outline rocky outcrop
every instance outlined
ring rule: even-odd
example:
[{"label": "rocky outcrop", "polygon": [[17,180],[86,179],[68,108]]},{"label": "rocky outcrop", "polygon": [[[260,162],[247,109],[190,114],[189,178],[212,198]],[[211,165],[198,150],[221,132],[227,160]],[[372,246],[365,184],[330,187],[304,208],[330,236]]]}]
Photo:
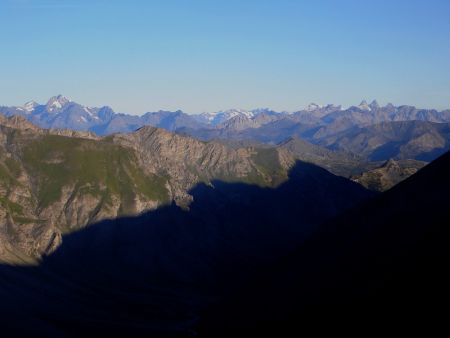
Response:
[{"label": "rocky outcrop", "polygon": [[397,160],[390,159],[377,168],[367,171],[359,175],[352,177],[352,180],[371,190],[378,191],[385,191],[391,188],[412,175],[427,164],[426,162],[411,160]]}]

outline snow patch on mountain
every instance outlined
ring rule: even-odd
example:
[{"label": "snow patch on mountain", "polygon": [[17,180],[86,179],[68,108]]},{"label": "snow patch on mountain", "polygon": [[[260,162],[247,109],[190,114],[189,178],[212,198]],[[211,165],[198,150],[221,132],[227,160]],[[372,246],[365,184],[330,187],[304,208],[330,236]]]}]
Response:
[{"label": "snow patch on mountain", "polygon": [[50,99],[47,103],[46,105],[47,109],[49,112],[53,112],[55,109],[58,110],[60,109],[71,101],[67,98],[61,95],[59,95],[51,98]]},{"label": "snow patch on mountain", "polygon": [[26,103],[20,108],[28,112],[32,112],[39,104],[34,101],[30,101]]}]

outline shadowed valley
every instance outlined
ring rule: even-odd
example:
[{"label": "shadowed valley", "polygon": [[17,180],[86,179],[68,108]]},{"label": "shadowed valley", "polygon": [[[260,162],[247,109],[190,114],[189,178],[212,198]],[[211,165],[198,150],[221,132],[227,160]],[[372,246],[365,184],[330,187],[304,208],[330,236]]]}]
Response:
[{"label": "shadowed valley", "polygon": [[194,198],[187,211],[173,204],[165,206],[137,217],[119,218],[94,224],[75,233],[63,236],[62,244],[36,267],[1,267],[0,274],[3,281],[0,290],[2,297],[1,312],[9,330],[21,334],[75,336],[95,336],[101,333],[168,336],[191,336],[205,307],[237,288],[258,270],[291,252],[313,234],[319,224],[373,196],[371,192],[344,178],[335,176],[323,169],[310,164],[298,162],[290,171],[289,179],[276,188],[263,188],[248,184],[213,181],[211,186],[199,184],[189,192]]}]

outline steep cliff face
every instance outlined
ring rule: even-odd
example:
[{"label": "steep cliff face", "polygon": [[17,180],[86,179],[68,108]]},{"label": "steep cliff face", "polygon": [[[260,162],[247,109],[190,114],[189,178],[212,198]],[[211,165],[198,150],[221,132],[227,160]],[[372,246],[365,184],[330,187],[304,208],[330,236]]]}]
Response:
[{"label": "steep cliff face", "polygon": [[45,130],[36,127],[20,117],[0,118],[0,260],[11,262],[29,261],[54,250],[61,243],[61,234],[73,231],[100,220],[126,215],[135,215],[168,203],[173,200],[180,206],[188,207],[192,200],[187,191],[199,182],[209,183],[212,179],[251,183],[263,186],[274,186],[287,178],[287,171],[293,163],[293,159],[286,151],[274,149],[260,149],[252,147],[233,149],[219,143],[199,141],[189,137],[174,134],[152,127],[144,127],[131,134],[116,134],[102,139],[89,133],[64,130]]}]

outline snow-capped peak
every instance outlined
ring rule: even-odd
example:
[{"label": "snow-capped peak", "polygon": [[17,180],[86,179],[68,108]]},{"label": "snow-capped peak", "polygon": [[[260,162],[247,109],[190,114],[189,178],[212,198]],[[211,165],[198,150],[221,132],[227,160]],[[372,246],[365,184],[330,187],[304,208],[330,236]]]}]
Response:
[{"label": "snow-capped peak", "polygon": [[206,120],[211,121],[213,120],[218,113],[216,112],[204,112],[198,115],[200,116],[200,117]]},{"label": "snow-capped peak", "polygon": [[70,102],[71,102],[71,100],[61,95],[57,95],[59,96],[55,96],[49,99],[46,106],[47,108],[47,110],[52,111],[56,109],[60,109],[65,105]]},{"label": "snow-capped peak", "polygon": [[34,101],[30,101],[26,103],[20,108],[23,108],[25,111],[30,112],[34,110],[38,105],[39,104]]},{"label": "snow-capped peak", "polygon": [[248,118],[253,118],[256,114],[255,112],[241,109],[229,109],[224,111],[212,112],[205,112],[195,116],[198,121],[205,122],[214,126],[224,122],[237,116],[244,116]]},{"label": "snow-capped peak", "polygon": [[255,114],[251,111],[249,111],[241,109],[230,109],[228,110],[219,112],[218,114],[221,114],[227,117],[228,119],[239,115],[243,115],[247,117],[251,117]]}]

